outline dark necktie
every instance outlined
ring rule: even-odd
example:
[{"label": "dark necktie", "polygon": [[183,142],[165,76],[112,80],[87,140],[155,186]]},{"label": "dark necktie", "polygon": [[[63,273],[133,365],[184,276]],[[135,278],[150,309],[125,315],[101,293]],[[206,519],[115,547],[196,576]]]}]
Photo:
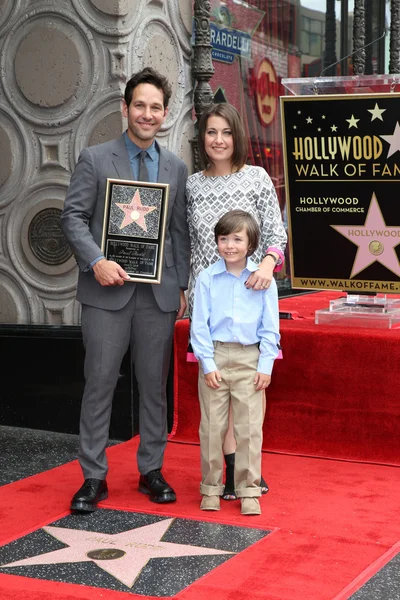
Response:
[{"label": "dark necktie", "polygon": [[139,178],[138,176],[139,181],[149,182],[149,176],[147,168],[145,161],[145,158],[147,154],[147,151],[141,151],[139,155]]}]

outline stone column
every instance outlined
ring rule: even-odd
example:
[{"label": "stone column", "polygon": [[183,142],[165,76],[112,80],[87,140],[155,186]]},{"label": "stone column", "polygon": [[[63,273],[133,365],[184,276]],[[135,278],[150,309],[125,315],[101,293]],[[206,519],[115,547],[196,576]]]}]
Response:
[{"label": "stone column", "polygon": [[191,166],[191,150],[189,141],[193,136],[190,61],[191,50],[192,10],[190,0],[172,0],[156,2],[136,0],[37,0],[31,3],[27,0],[0,0],[0,157],[0,323],[27,324],[78,324],[79,307],[74,298],[77,273],[77,267],[59,227],[59,218],[72,170],[83,147],[103,142],[118,136],[126,128],[121,113],[121,99],[126,80],[134,72],[149,65],[167,75],[174,89],[167,120],[160,134],[159,142],[177,153]]}]

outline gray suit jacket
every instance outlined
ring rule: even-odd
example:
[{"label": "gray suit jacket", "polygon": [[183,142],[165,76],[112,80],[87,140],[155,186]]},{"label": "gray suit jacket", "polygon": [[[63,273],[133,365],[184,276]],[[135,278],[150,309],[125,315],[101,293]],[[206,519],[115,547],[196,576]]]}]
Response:
[{"label": "gray suit jacket", "polygon": [[[123,135],[118,139],[85,149],[81,153],[68,189],[61,218],[61,227],[73,251],[80,269],[77,292],[77,300],[83,304],[109,310],[118,310],[128,302],[133,293],[136,283],[128,282],[121,286],[104,287],[97,282],[91,269],[87,270],[91,262],[102,254],[100,247],[102,232],[107,178],[113,178],[129,180],[133,178],[129,158]],[[155,298],[161,310],[166,312],[179,309],[180,304],[180,289],[187,289],[189,274],[190,244],[186,216],[185,188],[187,177],[187,169],[183,161],[167,150],[160,147],[159,173],[158,182],[170,184],[165,243],[165,255],[161,284],[152,284]]]}]

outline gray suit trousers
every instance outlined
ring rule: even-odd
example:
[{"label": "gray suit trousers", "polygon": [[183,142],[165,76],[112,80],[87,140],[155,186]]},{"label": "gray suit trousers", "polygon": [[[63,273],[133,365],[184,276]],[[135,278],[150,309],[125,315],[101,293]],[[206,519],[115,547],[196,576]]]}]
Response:
[{"label": "gray suit trousers", "polygon": [[82,401],[80,427],[80,447],[78,457],[85,478],[105,479],[108,469],[105,451],[108,440],[113,397],[119,374],[122,360],[131,343],[131,354],[139,389],[139,422],[140,442],[137,455],[138,470],[144,475],[152,470],[161,468],[167,439],[167,416],[166,385],[169,368],[176,312],[162,312],[154,298],[151,284],[138,284],[132,297],[124,307],[115,311],[101,309],[86,305],[82,305],[82,333],[86,352],[84,370],[86,383]]}]

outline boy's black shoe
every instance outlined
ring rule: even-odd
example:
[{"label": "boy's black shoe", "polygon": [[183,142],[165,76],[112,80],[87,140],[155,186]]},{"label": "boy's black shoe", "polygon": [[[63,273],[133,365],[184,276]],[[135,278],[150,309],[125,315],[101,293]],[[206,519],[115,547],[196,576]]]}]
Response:
[{"label": "boy's black shoe", "polygon": [[102,480],[93,478],[88,478],[73,497],[71,505],[71,511],[82,512],[92,512],[96,510],[98,502],[108,498],[108,489],[106,480]]},{"label": "boy's black shoe", "polygon": [[261,479],[260,483],[261,491],[262,495],[264,495],[268,493],[269,489],[268,485],[264,479],[262,475],[261,474]]},{"label": "boy's black shoe", "polygon": [[167,503],[176,501],[176,495],[173,489],[169,485],[161,474],[161,470],[157,469],[149,472],[145,475],[140,475],[139,484],[139,491],[150,496],[150,501],[157,503]]}]

